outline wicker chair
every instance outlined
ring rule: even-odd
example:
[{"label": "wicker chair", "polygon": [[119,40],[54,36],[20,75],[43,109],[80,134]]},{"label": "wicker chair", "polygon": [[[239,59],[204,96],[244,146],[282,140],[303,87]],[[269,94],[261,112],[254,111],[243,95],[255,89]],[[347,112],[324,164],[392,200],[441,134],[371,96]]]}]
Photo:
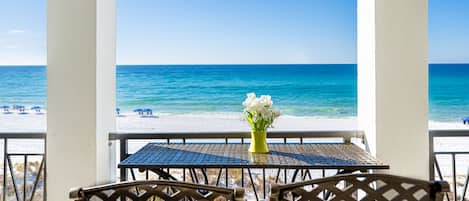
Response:
[{"label": "wicker chair", "polygon": [[449,184],[443,181],[432,182],[396,176],[381,174],[348,174],[329,177],[297,183],[282,185],[272,185],[270,201],[322,201],[326,200],[343,201],[353,201],[357,200],[368,201],[374,200],[383,201],[393,200],[394,201],[400,201],[404,200],[411,201],[439,201],[443,200],[444,192],[449,192]]},{"label": "wicker chair", "polygon": [[119,200],[142,201],[184,201],[188,200],[219,201],[244,201],[244,189],[232,189],[203,185],[173,181],[159,180],[149,180],[147,181],[138,181],[124,182],[93,187],[72,189],[69,194],[70,199],[78,201],[87,201],[91,200],[95,201],[115,201]]}]

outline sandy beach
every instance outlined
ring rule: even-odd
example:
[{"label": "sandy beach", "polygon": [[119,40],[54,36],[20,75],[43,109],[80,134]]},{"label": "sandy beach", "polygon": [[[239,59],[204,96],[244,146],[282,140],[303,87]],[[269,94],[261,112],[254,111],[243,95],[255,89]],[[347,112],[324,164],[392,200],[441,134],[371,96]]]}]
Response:
[{"label": "sandy beach", "polygon": [[[118,131],[175,132],[205,131],[209,132],[224,131],[249,131],[249,124],[243,119],[241,114],[209,114],[211,113],[197,115],[191,114],[164,114],[147,117],[141,117],[135,114],[130,113],[126,114],[122,114],[116,118]],[[269,130],[345,130],[356,129],[356,120],[351,118],[349,119],[325,119],[309,117],[282,116],[276,121],[274,127]],[[0,114],[0,132],[17,131],[34,131],[41,132],[46,130],[46,114],[36,114],[32,113],[27,115],[11,114]]]},{"label": "sandy beach", "polygon": [[[241,113],[220,114],[214,113],[196,114],[158,114],[152,117],[141,117],[133,113],[120,114],[116,119],[117,127],[117,131],[134,131],[157,132],[179,132],[202,131],[212,132],[221,131],[249,131],[250,128],[248,124],[243,118]],[[321,118],[311,117],[281,116],[270,130],[274,131],[295,130],[350,130],[357,129],[357,122],[356,118],[340,119]],[[29,132],[44,132],[46,129],[46,114],[37,114],[31,113],[22,115],[14,113],[12,114],[0,114],[0,132],[9,132],[13,131],[18,132],[22,131]],[[458,122],[439,122],[429,121],[429,129],[469,129],[469,126]]]}]

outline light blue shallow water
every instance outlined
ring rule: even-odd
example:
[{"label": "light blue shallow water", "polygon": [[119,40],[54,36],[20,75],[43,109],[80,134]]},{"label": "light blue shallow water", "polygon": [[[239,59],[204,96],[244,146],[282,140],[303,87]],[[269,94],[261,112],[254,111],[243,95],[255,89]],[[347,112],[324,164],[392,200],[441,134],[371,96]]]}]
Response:
[{"label": "light blue shallow water", "polygon": [[[233,112],[239,112],[243,109],[241,104],[247,92],[255,92],[259,94],[268,94],[272,96],[275,104],[285,115],[304,116],[312,116],[336,118],[346,118],[356,116],[356,65],[321,64],[321,65],[183,65],[133,66],[117,66],[117,104],[124,112],[143,107],[151,108],[158,113],[197,113],[214,112],[218,113]],[[469,64],[431,64],[430,69],[430,119],[437,121],[459,121],[462,116],[469,116]],[[45,105],[46,83],[46,68],[34,66],[10,66],[0,68],[0,105]]]}]

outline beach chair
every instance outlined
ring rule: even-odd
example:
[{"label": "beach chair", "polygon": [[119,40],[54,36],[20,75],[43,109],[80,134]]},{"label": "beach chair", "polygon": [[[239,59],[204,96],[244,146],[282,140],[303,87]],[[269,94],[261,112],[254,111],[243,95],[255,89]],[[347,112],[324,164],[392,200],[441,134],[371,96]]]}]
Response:
[{"label": "beach chair", "polygon": [[212,201],[244,201],[244,189],[232,189],[196,184],[182,182],[161,180],[147,180],[145,181],[138,181],[124,182],[86,188],[80,188],[72,189],[69,193],[69,198],[78,201],[87,201],[91,200],[95,201],[115,201],[119,200],[142,201],[152,200],[173,201],[195,200]]},{"label": "beach chair", "polygon": [[3,109],[3,113],[6,114],[11,114],[10,110],[9,112],[10,106],[5,105],[0,107]]},{"label": "beach chair", "polygon": [[148,109],[144,109],[143,112],[147,115],[151,115],[149,116],[153,115],[152,110],[147,108]]},{"label": "beach chair", "polygon": [[137,113],[139,114],[137,115],[143,115],[143,109],[137,108],[139,109],[132,110]]},{"label": "beach chair", "polygon": [[30,108],[30,110],[34,110],[36,113],[40,113],[41,111],[41,107],[39,106],[34,106]]},{"label": "beach chair", "polygon": [[462,118],[463,122],[463,124],[469,124],[469,116]]},{"label": "beach chair", "polygon": [[24,106],[20,105],[13,105],[12,109],[14,110],[18,110],[20,112],[24,111]]},{"label": "beach chair", "polygon": [[160,118],[157,116],[153,115],[153,113],[152,109],[150,109],[146,108],[148,109],[143,109],[142,114],[140,117],[143,118]]},{"label": "beach chair", "polygon": [[328,200],[340,200],[344,201],[369,200],[394,200],[423,201],[442,201],[445,193],[450,191],[448,182],[438,181],[432,182],[391,175],[381,174],[347,174],[345,175],[340,175],[291,184],[279,185],[273,184],[271,190],[270,201],[286,201],[309,200],[323,201]]},{"label": "beach chair", "polygon": [[18,114],[23,115],[28,114],[25,110],[25,106],[19,105],[15,105],[12,107],[18,111]]}]

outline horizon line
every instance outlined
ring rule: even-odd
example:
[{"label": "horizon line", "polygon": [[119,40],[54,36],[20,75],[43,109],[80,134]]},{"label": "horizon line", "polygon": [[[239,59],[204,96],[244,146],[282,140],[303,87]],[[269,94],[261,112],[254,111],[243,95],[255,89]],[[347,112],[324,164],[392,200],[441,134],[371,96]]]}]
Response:
[{"label": "horizon line", "polygon": [[[257,63],[253,64],[248,63],[232,64],[225,64],[219,63],[221,64],[116,64],[116,66],[190,66],[203,65],[207,66],[226,65],[357,65],[357,63],[300,63],[302,64],[294,63],[269,63],[261,64]],[[0,64],[0,67],[24,66],[35,67],[43,67],[48,65],[42,64]],[[469,62],[466,63],[462,62],[453,63],[449,62],[436,62],[434,63],[427,63],[430,64],[469,64]]]}]

